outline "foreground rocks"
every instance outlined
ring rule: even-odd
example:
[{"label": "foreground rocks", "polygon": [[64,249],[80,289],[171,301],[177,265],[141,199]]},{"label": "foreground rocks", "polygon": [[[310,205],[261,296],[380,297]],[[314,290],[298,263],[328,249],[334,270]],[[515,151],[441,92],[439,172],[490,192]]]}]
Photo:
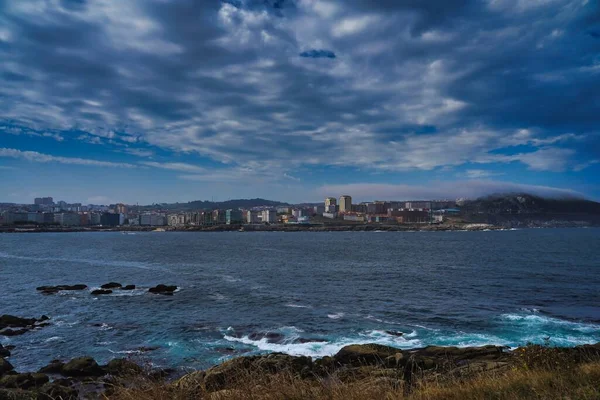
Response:
[{"label": "foreground rocks", "polygon": [[[314,360],[309,357],[295,356],[279,353],[241,357],[226,361],[205,371],[195,371],[164,385],[176,391],[180,389],[185,393],[210,392],[214,394],[240,390],[254,378],[282,373],[303,380],[325,381],[331,379],[341,382],[376,382],[383,381],[409,389],[419,379],[438,379],[444,376],[466,377],[485,372],[508,371],[523,362],[523,354],[531,352],[532,360],[541,359],[552,360],[553,368],[561,368],[560,363],[600,361],[600,344],[557,349],[534,345],[512,351],[500,346],[469,347],[465,348],[429,346],[424,348],[406,350],[375,344],[351,345],[344,347],[335,355]],[[138,382],[163,381],[172,371],[147,371],[132,361],[125,359],[115,359],[103,366],[90,357],[80,357],[68,361],[54,360],[35,373],[17,373],[8,361],[0,357],[0,398],[60,398],[65,399],[86,398],[83,387],[92,385],[97,396],[103,392],[109,397],[112,389],[119,386],[130,387]],[[566,370],[574,364],[564,364]],[[137,377],[145,378],[137,381]]]}]

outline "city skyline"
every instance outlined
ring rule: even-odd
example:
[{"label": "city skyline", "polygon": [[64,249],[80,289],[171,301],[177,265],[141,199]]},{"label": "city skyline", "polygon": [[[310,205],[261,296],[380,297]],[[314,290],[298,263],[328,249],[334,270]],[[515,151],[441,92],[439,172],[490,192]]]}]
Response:
[{"label": "city skyline", "polygon": [[600,108],[595,94],[600,92],[600,33],[595,2],[562,0],[542,1],[382,1],[299,0],[195,2],[135,1],[123,3],[76,0],[8,1],[0,6],[0,128],[0,202],[26,203],[37,197],[50,196],[84,204],[148,204],[261,197],[290,203],[319,202],[328,195],[350,194],[357,202],[378,199],[415,199],[474,198],[494,193],[523,192],[554,197],[571,195],[600,201]]}]

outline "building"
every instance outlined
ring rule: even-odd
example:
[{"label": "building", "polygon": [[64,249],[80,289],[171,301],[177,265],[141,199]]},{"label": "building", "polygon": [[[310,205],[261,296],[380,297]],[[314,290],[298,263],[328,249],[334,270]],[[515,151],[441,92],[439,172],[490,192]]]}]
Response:
[{"label": "building", "polygon": [[109,213],[103,213],[101,216],[101,225],[104,226],[119,226],[121,223],[121,214]]},{"label": "building", "polygon": [[225,224],[226,222],[226,211],[224,210],[215,210],[211,213],[213,213],[213,224]]},{"label": "building", "polygon": [[267,209],[262,211],[262,222],[265,223],[276,223],[277,221],[277,215],[275,210],[271,210]]},{"label": "building", "polygon": [[320,215],[324,213],[325,211],[325,206],[323,205],[316,205],[318,206],[314,206],[313,210],[313,214],[316,215]]},{"label": "building", "polygon": [[333,205],[337,205],[337,201],[335,197],[326,197],[324,203],[325,207]]},{"label": "building", "polygon": [[337,217],[337,213],[333,212],[326,212],[321,215],[325,218],[331,219],[335,219]]},{"label": "building", "polygon": [[127,208],[125,204],[119,203],[120,204],[116,204],[114,208],[114,212],[117,213],[127,214]]},{"label": "building", "polygon": [[165,216],[160,214],[142,214],[140,217],[140,225],[145,226],[165,226],[167,221],[166,220]]},{"label": "building", "polygon": [[427,201],[411,201],[405,203],[405,208],[408,209],[431,209],[431,202]]},{"label": "building", "polygon": [[241,211],[239,210],[229,209],[227,210],[226,211],[226,224],[229,225],[242,224],[243,222],[243,215]]},{"label": "building", "polygon": [[345,221],[360,222],[364,222],[365,220],[365,216],[361,214],[345,214],[343,218]]},{"label": "building", "polygon": [[36,224],[42,224],[43,222],[43,215],[42,213],[34,212],[28,212],[28,214],[27,221]]},{"label": "building", "polygon": [[34,204],[37,205],[52,205],[54,204],[53,199],[52,197],[43,197],[41,198],[35,198],[34,200]]},{"label": "building", "polygon": [[352,200],[351,196],[347,195],[342,195],[339,200],[339,212],[342,213],[351,212],[352,210]]},{"label": "building", "polygon": [[90,213],[89,216],[89,221],[90,225],[100,225],[101,223],[101,214],[99,213]]},{"label": "building", "polygon": [[255,211],[248,210],[247,212],[246,210],[246,223],[249,224],[255,224],[260,223],[259,213]]}]

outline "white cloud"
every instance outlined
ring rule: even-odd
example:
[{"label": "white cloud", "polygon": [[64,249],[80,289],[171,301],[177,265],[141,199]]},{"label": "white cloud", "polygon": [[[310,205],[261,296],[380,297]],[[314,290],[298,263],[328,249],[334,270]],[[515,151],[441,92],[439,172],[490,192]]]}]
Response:
[{"label": "white cloud", "polygon": [[488,177],[503,175],[503,173],[485,170],[477,169],[470,169],[465,171],[466,178],[473,179],[489,178]]},{"label": "white cloud", "polygon": [[122,163],[94,160],[89,159],[54,156],[33,151],[22,151],[17,149],[5,148],[0,148],[0,157],[6,157],[18,159],[23,159],[31,162],[46,163],[57,163],[73,165],[95,166],[100,167],[134,168],[137,166],[127,163]]},{"label": "white cloud", "polygon": [[584,197],[581,193],[568,189],[544,186],[523,184],[490,180],[449,181],[430,182],[422,185],[388,184],[380,184],[362,183],[339,185],[324,185],[316,190],[316,194],[321,197],[330,196],[338,196],[342,194],[348,194],[358,201],[391,200],[430,199],[441,199],[476,198],[490,194],[511,193],[518,192],[550,197]]},{"label": "white cloud", "polygon": [[195,165],[185,163],[173,162],[162,163],[158,162],[140,162],[139,164],[150,167],[176,171],[198,173],[206,172],[205,168],[200,167]]},{"label": "white cloud", "polygon": [[334,37],[340,37],[357,34],[365,30],[368,26],[376,23],[377,19],[375,16],[366,16],[356,17],[343,19],[335,25],[332,29],[332,33]]}]

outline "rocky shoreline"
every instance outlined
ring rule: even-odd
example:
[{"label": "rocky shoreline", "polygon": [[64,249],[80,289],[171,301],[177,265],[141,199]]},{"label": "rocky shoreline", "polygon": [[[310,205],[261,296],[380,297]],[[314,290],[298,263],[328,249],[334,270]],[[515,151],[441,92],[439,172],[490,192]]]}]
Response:
[{"label": "rocky shoreline", "polygon": [[[308,357],[274,353],[234,358],[206,370],[183,373],[169,369],[155,369],[142,366],[128,359],[117,358],[101,366],[92,357],[84,356],[68,360],[54,360],[37,371],[21,372],[9,362],[14,347],[0,347],[0,399],[49,399],[108,398],[123,388],[129,389],[149,385],[161,385],[165,391],[216,395],[209,398],[236,398],[235,391],[248,385],[248,381],[258,376],[267,377],[282,374],[305,382],[321,382],[332,379],[338,382],[375,382],[409,390],[418,381],[443,377],[470,377],[485,373],[502,373],[524,365],[528,368],[547,362],[554,367],[567,368],[581,363],[600,361],[600,343],[593,345],[584,345],[571,348],[553,348],[531,344],[514,350],[494,345],[464,348],[431,346],[406,350],[375,344],[347,345],[334,355],[316,359]],[[0,319],[0,329],[37,329],[50,318],[30,319],[4,315]]]}]

